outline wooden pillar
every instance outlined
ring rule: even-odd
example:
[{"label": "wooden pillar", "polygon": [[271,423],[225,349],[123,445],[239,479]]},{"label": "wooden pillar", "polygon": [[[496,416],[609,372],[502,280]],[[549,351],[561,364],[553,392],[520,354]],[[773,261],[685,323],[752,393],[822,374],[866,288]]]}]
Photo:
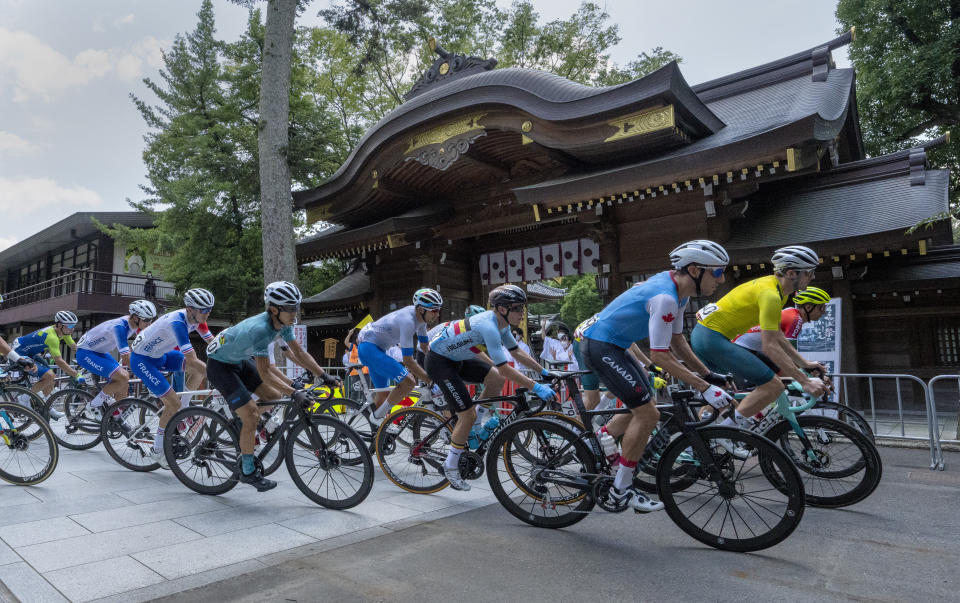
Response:
[{"label": "wooden pillar", "polygon": [[854,308],[854,304],[851,295],[850,281],[846,278],[834,281],[833,289],[834,293],[833,297],[841,298],[841,344],[842,348],[840,356],[841,371],[845,373],[859,373],[859,365],[857,353]]},{"label": "wooden pillar", "polygon": [[[598,269],[601,275],[608,277],[608,294],[601,300],[604,304],[608,303],[624,290],[624,278],[620,269],[620,241],[618,224],[608,221],[604,221],[601,228],[597,233],[597,240],[600,246],[600,265]],[[604,265],[609,265],[609,272],[603,273]],[[614,217],[611,212],[611,219]]]}]

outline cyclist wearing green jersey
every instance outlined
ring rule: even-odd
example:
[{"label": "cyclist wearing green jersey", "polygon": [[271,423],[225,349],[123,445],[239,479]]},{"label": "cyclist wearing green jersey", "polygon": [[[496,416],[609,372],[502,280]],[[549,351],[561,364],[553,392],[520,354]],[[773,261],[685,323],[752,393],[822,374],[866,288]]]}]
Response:
[{"label": "cyclist wearing green jersey", "polygon": [[240,437],[241,461],[240,482],[251,484],[260,492],[274,488],[277,483],[264,477],[262,471],[255,466],[254,456],[256,430],[262,410],[256,403],[256,399],[275,400],[284,395],[298,395],[290,385],[270,370],[268,345],[279,336],[289,348],[288,357],[299,366],[308,370],[332,387],[339,384],[339,380],[325,373],[315,360],[297,342],[292,329],[302,300],[301,291],[294,285],[283,280],[268,284],[264,292],[265,312],[246,319],[222,332],[207,347],[208,358],[206,372],[210,385],[219,391],[235,414],[241,418],[242,426]]},{"label": "cyclist wearing green jersey", "polygon": [[61,340],[74,351],[78,348],[71,335],[74,331],[78,320],[76,315],[69,311],[58,311],[55,316],[55,324],[26,335],[17,338],[13,343],[12,350],[19,355],[35,358],[36,362],[35,369],[32,373],[39,379],[31,388],[34,393],[42,393],[44,397],[48,396],[54,388],[55,382],[55,374],[42,359],[43,353],[48,352],[62,371],[71,377],[74,383],[83,385],[83,379],[79,375],[62,357],[60,349]]},{"label": "cyclist wearing green jersey", "polygon": [[828,390],[820,379],[808,377],[801,369],[822,370],[822,365],[804,360],[800,363],[795,362],[791,353],[797,354],[780,329],[781,311],[790,296],[807,287],[814,278],[814,272],[819,263],[819,258],[813,250],[803,246],[788,246],[775,251],[771,259],[774,269],[774,274],[755,279],[736,287],[717,302],[704,307],[697,313],[698,321],[691,336],[693,351],[713,370],[732,373],[758,385],[756,389],[747,395],[740,403],[732,416],[726,418],[722,424],[735,424],[749,428],[753,424],[749,418],[774,401],[784,389],[783,383],[763,361],[748,350],[731,341],[759,324],[761,330],[762,352],[788,376],[797,380],[806,392],[818,397]]}]

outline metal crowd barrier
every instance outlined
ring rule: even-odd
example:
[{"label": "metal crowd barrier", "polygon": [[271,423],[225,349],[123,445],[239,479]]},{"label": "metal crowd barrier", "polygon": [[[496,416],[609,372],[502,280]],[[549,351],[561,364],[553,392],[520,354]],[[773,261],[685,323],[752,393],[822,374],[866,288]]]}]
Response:
[{"label": "metal crowd barrier", "polygon": [[[938,375],[930,380],[927,384],[928,396],[933,413],[933,421],[936,427],[936,461],[940,470],[944,470],[944,462],[941,445],[943,441],[954,444],[960,444],[960,375]],[[937,401],[937,384],[954,382],[956,388],[951,392],[944,393],[941,386],[940,397],[941,401],[945,400],[946,395],[951,394],[957,416],[955,430],[952,437],[944,438],[939,428],[939,418],[942,410]]]}]

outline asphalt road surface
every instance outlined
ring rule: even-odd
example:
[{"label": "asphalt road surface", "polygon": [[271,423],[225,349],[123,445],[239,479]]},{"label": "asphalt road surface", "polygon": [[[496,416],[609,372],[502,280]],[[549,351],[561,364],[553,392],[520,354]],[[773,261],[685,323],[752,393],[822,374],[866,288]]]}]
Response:
[{"label": "asphalt road surface", "polygon": [[455,601],[742,601],[746,599],[784,601],[866,600],[875,601],[960,601],[960,453],[946,453],[947,471],[929,472],[929,454],[922,450],[883,448],[884,478],[876,492],[865,501],[846,509],[807,509],[800,527],[784,542],[758,553],[740,554],[717,551],[688,538],[663,512],[647,515],[595,513],[574,526],[560,530],[537,529],[521,523],[496,504],[456,516],[422,524],[169,597],[168,601]]}]

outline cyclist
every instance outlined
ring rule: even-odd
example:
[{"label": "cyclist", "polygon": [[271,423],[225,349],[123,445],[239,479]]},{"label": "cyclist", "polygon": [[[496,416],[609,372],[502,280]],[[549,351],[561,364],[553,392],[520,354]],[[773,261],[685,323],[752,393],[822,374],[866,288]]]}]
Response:
[{"label": "cyclist", "polygon": [[[84,380],[62,357],[60,349],[61,340],[71,349],[76,350],[77,346],[71,335],[75,328],[79,318],[71,311],[60,311],[55,314],[55,324],[17,338],[11,348],[20,356],[32,357],[35,361],[35,370],[31,373],[40,379],[31,388],[34,393],[42,393],[45,398],[50,394],[55,384],[55,376],[42,356],[47,352],[62,371],[71,377],[71,382],[76,385],[84,385]],[[51,408],[50,413],[53,418],[59,419],[63,414]]]},{"label": "cyclist", "polygon": [[[34,364],[34,360],[28,357],[24,357],[14,351],[4,338],[0,337],[0,355],[4,356],[8,362],[16,364],[25,369],[32,369]],[[3,304],[3,298],[0,294],[0,304]]]},{"label": "cyclist", "polygon": [[[461,320],[447,323],[431,341],[426,358],[427,375],[439,386],[449,407],[457,413],[457,421],[452,433],[450,446],[441,472],[455,490],[469,490],[470,486],[460,474],[458,465],[460,457],[466,448],[468,435],[476,420],[476,409],[463,380],[485,383],[481,399],[501,392],[505,379],[530,389],[543,400],[552,401],[557,395],[548,385],[531,380],[508,364],[508,352],[520,363],[544,376],[553,375],[528,354],[519,349],[510,329],[522,319],[527,300],[526,293],[518,286],[507,284],[494,288],[489,295],[489,305],[494,308]],[[491,359],[492,364],[478,357],[484,353]]]},{"label": "cyclist", "polygon": [[264,477],[261,468],[256,467],[254,456],[256,430],[262,410],[256,403],[256,399],[275,400],[284,395],[303,395],[293,389],[279,371],[272,371],[268,348],[271,342],[278,337],[287,345],[288,359],[311,372],[332,388],[339,384],[339,379],[325,373],[315,360],[297,343],[292,326],[296,321],[302,296],[298,288],[290,282],[278,281],[266,286],[263,296],[266,310],[224,330],[207,348],[206,374],[211,386],[219,391],[242,423],[240,437],[241,459],[240,481],[251,485],[261,492],[274,488],[277,483]]},{"label": "cyclist", "polygon": [[[717,302],[703,307],[697,314],[698,321],[691,336],[693,351],[717,372],[730,373],[758,385],[721,424],[752,428],[751,417],[777,399],[784,388],[783,383],[765,363],[746,349],[730,341],[747,332],[759,323],[761,334],[761,351],[788,376],[797,380],[806,392],[818,397],[828,390],[820,379],[808,377],[791,360],[786,348],[790,346],[780,329],[781,310],[791,295],[807,287],[813,279],[820,259],[812,249],[802,246],[788,246],[775,250],[771,260],[775,274],[757,278],[736,287]],[[822,365],[801,359],[800,367],[813,370],[822,370]]]},{"label": "cyclist", "polygon": [[[599,379],[595,373],[591,372],[581,375],[580,379],[583,392],[583,400],[586,410],[593,410],[599,406],[601,399],[599,388]],[[578,325],[573,334],[573,352],[578,366],[585,366],[580,346],[584,329],[597,320],[597,313]],[[633,355],[638,362],[647,368],[648,372],[653,372],[654,366],[648,357],[642,352],[637,344],[633,341],[627,349],[629,353]],[[604,402],[615,401],[617,397],[608,391],[603,394]]]},{"label": "cyclist", "polygon": [[[363,327],[358,337],[358,353],[361,363],[368,367],[374,388],[385,388],[391,379],[398,384],[388,393],[378,391],[375,399],[376,407],[372,417],[375,422],[381,421],[392,407],[408,396],[419,380],[425,382],[429,380],[426,371],[415,361],[413,343],[415,334],[420,348],[425,348],[427,344],[427,325],[437,322],[443,302],[441,295],[433,289],[422,288],[413,293],[412,304],[393,312]],[[400,345],[402,362],[398,362],[386,353],[394,345]]]},{"label": "cyclist", "polygon": [[[804,323],[817,321],[824,315],[825,306],[831,299],[830,295],[822,289],[813,286],[809,286],[803,290],[795,294],[793,299],[794,307],[786,308],[781,312],[780,329],[789,345],[783,349],[790,358],[792,362],[798,366],[807,366],[807,362],[797,351],[797,339]],[[762,331],[759,326],[755,326],[746,333],[737,337],[735,343],[750,350],[779,375],[781,371],[762,351]]]},{"label": "cyclist", "polygon": [[[180,408],[182,403],[174,389],[164,376],[163,371],[174,372],[184,370],[189,374],[186,385],[189,390],[197,389],[205,376],[205,364],[197,358],[188,334],[198,329],[199,324],[204,323],[215,305],[214,295],[206,289],[192,288],[185,293],[183,299],[185,307],[165,314],[139,333],[131,347],[130,365],[132,374],[140,378],[150,392],[162,401],[163,407],[153,447],[150,452],[150,457],[164,469],[169,469],[162,447],[165,429],[170,419]],[[191,394],[182,394],[188,400]]]},{"label": "cyclist", "polygon": [[[106,321],[94,327],[81,338],[77,345],[77,366],[109,380],[88,406],[94,414],[110,399],[118,400],[128,393],[129,375],[125,368],[129,366],[130,349],[127,339],[134,333],[138,333],[152,322],[157,316],[156,306],[148,300],[136,300],[129,305],[128,315]],[[120,363],[111,355],[116,350],[120,356]]]},{"label": "cyclist", "polygon": [[[651,402],[652,388],[642,364],[627,351],[635,342],[649,337],[652,361],[700,392],[702,398],[712,404],[726,407],[730,398],[721,388],[711,384],[702,375],[710,376],[709,370],[694,354],[682,333],[684,311],[691,296],[710,296],[724,280],[724,271],[730,258],[721,246],[709,240],[695,240],[680,245],[669,254],[674,269],[659,273],[618,296],[581,330],[580,352],[585,363],[630,410],[630,414],[616,416],[604,429],[613,437],[623,436],[619,465],[610,496],[618,504],[630,503],[636,512],[643,513],[663,509],[663,503],[647,496],[632,486],[633,475],[651,434],[659,419],[659,412]],[[697,370],[701,375],[694,374],[687,367]]]}]

